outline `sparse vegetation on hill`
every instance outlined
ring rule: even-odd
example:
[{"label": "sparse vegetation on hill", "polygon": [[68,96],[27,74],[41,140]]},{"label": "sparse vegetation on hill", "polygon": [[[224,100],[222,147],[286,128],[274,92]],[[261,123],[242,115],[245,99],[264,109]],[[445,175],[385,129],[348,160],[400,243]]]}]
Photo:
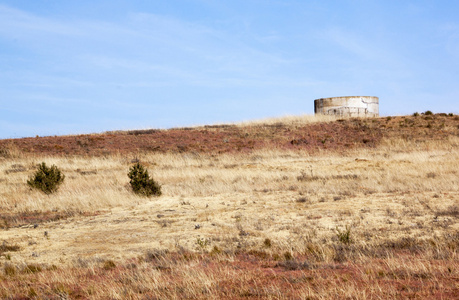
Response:
[{"label": "sparse vegetation on hill", "polygon": [[128,154],[133,152],[148,153],[209,153],[218,154],[227,153],[250,152],[263,149],[296,150],[305,150],[311,153],[326,150],[334,150],[339,151],[344,149],[377,146],[385,139],[434,140],[440,141],[451,135],[458,134],[459,116],[450,116],[446,114],[438,114],[428,115],[424,114],[420,117],[410,116],[401,116],[382,118],[356,119],[337,119],[333,117],[323,116],[316,118],[294,118],[268,120],[264,123],[256,122],[239,125],[218,125],[187,128],[178,128],[166,130],[139,130],[89,135],[50,137],[41,137],[7,140],[0,140],[0,153],[19,153],[43,155],[54,155],[103,156],[121,154]]},{"label": "sparse vegetation on hill", "polygon": [[[295,120],[238,125],[102,135],[28,139],[0,144],[0,184],[0,298],[11,299],[33,298],[106,299],[238,299],[242,298],[303,299],[408,299],[459,299],[457,280],[459,273],[459,221],[459,116],[420,114],[387,118],[308,121]],[[37,160],[56,166],[67,176],[58,193],[45,194],[31,191],[25,182],[35,173]],[[162,198],[137,197],[131,190],[130,179],[137,178],[145,184],[153,180],[146,169],[154,170],[154,179],[161,183]],[[107,141],[132,141],[119,152]],[[65,143],[64,139],[80,139],[79,149]],[[63,148],[46,146],[58,142]],[[156,148],[147,149],[141,146],[148,144]]]}]

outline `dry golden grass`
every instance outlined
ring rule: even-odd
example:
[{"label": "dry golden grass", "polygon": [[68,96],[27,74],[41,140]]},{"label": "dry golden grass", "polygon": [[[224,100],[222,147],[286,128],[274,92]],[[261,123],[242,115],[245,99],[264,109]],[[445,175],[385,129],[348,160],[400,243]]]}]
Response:
[{"label": "dry golden grass", "polygon": [[[319,299],[403,298],[408,295],[399,285],[421,284],[417,294],[422,298],[439,297],[428,289],[448,291],[444,298],[458,295],[458,278],[459,184],[459,137],[451,136],[447,141],[427,141],[385,140],[379,147],[341,151],[324,151],[311,155],[304,151],[260,150],[246,154],[209,155],[196,153],[117,155],[105,157],[46,157],[28,156],[13,149],[8,157],[0,159],[0,213],[2,217],[0,260],[4,266],[0,278],[0,296],[6,298],[20,295],[56,298],[60,295],[78,298],[142,299],[143,295],[153,298],[236,298],[241,297]],[[41,161],[58,166],[67,177],[58,192],[49,196],[29,188],[25,182]],[[163,195],[158,198],[140,198],[130,191],[127,174],[129,168],[138,159],[162,186]],[[53,222],[30,221],[29,215],[46,216],[47,212],[57,217]],[[273,284],[266,280],[266,268],[273,270]],[[253,262],[240,257],[242,252],[252,256]],[[30,288],[17,285],[37,281]],[[295,287],[295,292],[285,286],[285,282]],[[234,268],[236,261],[241,269]]]},{"label": "dry golden grass", "polygon": [[348,118],[346,117],[339,117],[332,115],[308,115],[288,115],[281,117],[276,117],[268,118],[257,120],[253,120],[235,123],[238,127],[243,127],[255,125],[269,125],[280,124],[289,126],[310,124],[317,123],[332,122],[338,119]]},{"label": "dry golden grass", "polygon": [[280,124],[288,126],[303,125],[309,124],[318,123],[332,122],[342,118],[349,119],[346,117],[339,117],[331,115],[312,115],[305,114],[301,115],[286,115],[279,117],[272,117],[260,119],[243,121],[239,122],[229,123],[217,123],[210,125],[196,125],[189,128],[211,127],[228,126],[232,126],[232,125],[244,128],[246,127],[262,125],[273,125]]}]

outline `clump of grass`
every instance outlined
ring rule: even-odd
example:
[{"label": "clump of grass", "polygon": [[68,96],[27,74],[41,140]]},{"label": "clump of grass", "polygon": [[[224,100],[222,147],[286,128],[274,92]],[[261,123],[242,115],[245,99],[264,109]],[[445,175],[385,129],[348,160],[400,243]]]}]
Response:
[{"label": "clump of grass", "polygon": [[160,250],[154,249],[146,252],[144,260],[147,262],[162,260],[169,254],[169,251],[167,250]]},{"label": "clump of grass", "polygon": [[30,298],[34,298],[38,296],[38,295],[34,288],[30,288],[28,292],[28,297]]},{"label": "clump of grass", "polygon": [[349,244],[352,243],[351,232],[351,227],[348,225],[347,224],[344,230],[340,230],[337,226],[336,229],[336,234],[338,238],[339,241],[345,244]]},{"label": "clump of grass", "polygon": [[287,261],[283,261],[276,264],[275,267],[281,267],[285,270],[289,271],[302,270],[309,270],[314,268],[314,266],[307,262],[302,262],[295,260],[285,260]]},{"label": "clump of grass", "polygon": [[116,268],[116,265],[114,261],[110,260],[106,260],[103,265],[103,269],[107,271],[111,270]]},{"label": "clump of grass", "polygon": [[269,248],[272,246],[272,242],[271,239],[267,238],[266,238],[263,243],[264,247]]},{"label": "clump of grass", "polygon": [[34,175],[26,182],[30,187],[35,188],[40,190],[46,194],[50,194],[57,191],[59,185],[63,183],[65,177],[59,169],[53,164],[50,168],[44,162],[38,165],[38,169]]},{"label": "clump of grass", "polygon": [[427,178],[435,178],[436,177],[436,173],[432,172],[428,172],[430,173],[427,173]]},{"label": "clump of grass", "polygon": [[27,264],[23,271],[25,273],[31,274],[40,272],[42,271],[42,267],[38,265],[34,264]]},{"label": "clump of grass", "polygon": [[286,261],[290,261],[294,259],[294,258],[291,252],[287,251],[283,254],[283,256]]},{"label": "clump of grass", "polygon": [[0,244],[0,255],[1,255],[5,252],[10,252],[19,251],[20,249],[21,248],[17,245],[8,245],[4,242],[1,246]]},{"label": "clump of grass", "polygon": [[459,205],[452,205],[447,208],[443,210],[440,210],[436,212],[437,216],[447,216],[458,217],[459,215]]},{"label": "clump of grass", "polygon": [[222,253],[222,250],[216,246],[214,246],[211,251],[210,254],[213,255],[217,255]]},{"label": "clump of grass", "polygon": [[163,193],[161,191],[161,186],[154,180],[149,176],[147,169],[143,167],[140,163],[136,163],[135,165],[130,168],[128,175],[132,189],[136,194],[149,197],[152,196],[159,196]]},{"label": "clump of grass", "polygon": [[306,197],[301,197],[297,199],[296,202],[299,203],[304,203],[308,202],[308,198]]},{"label": "clump of grass", "polygon": [[384,241],[381,245],[383,248],[397,250],[406,250],[414,254],[415,253],[420,253],[425,250],[426,244],[426,243],[413,237],[409,236],[403,236],[405,237],[400,237],[395,239]]},{"label": "clump of grass", "polygon": [[7,276],[14,276],[16,273],[16,268],[12,265],[8,263],[4,265],[4,274]]},{"label": "clump of grass", "polygon": [[210,239],[207,239],[198,237],[196,240],[196,244],[198,245],[201,250],[203,250],[208,246],[209,246],[211,242]]}]

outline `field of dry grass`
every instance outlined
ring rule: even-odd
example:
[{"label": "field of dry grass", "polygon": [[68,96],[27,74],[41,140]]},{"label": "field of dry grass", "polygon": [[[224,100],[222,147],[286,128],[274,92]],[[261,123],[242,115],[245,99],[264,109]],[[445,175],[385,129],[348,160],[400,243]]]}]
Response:
[{"label": "field of dry grass", "polygon": [[[43,154],[22,150],[20,141],[3,143],[0,161],[0,297],[7,299],[43,298],[56,299],[235,299],[246,298],[281,299],[453,299],[459,297],[459,172],[459,130],[456,117],[432,116],[430,120],[420,116],[358,120],[320,120],[293,118],[236,125],[238,137],[244,140],[244,132],[253,137],[264,126],[291,131],[286,141],[289,147],[255,147],[234,152],[217,150],[205,152],[187,150],[175,151],[121,151],[97,155]],[[319,142],[317,148],[302,147],[302,140],[312,139],[305,126],[342,126],[344,122],[350,128],[373,136],[373,144],[366,142],[350,147],[330,133],[329,140],[337,141],[335,145]],[[28,187],[26,181],[40,162],[58,166],[67,177],[58,192],[49,196]],[[133,194],[129,186],[128,169],[139,160],[162,186],[163,196],[143,199]],[[296,135],[292,133],[294,128],[302,129]],[[351,127],[358,122],[360,127]]]}]

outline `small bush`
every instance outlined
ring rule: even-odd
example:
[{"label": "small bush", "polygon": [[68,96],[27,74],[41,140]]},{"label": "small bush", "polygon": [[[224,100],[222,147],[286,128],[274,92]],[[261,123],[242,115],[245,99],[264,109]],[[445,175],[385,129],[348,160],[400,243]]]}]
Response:
[{"label": "small bush", "polygon": [[346,225],[345,230],[340,230],[337,226],[336,229],[336,233],[339,240],[341,242],[345,244],[349,244],[352,243],[351,234],[351,227]]},{"label": "small bush", "polygon": [[428,110],[424,112],[424,115],[433,115],[433,112],[429,110]]},{"label": "small bush", "polygon": [[153,196],[161,196],[161,186],[148,175],[148,170],[143,167],[140,163],[136,163],[135,165],[130,168],[128,175],[130,179],[130,184],[134,192],[139,195],[148,196],[146,197]]},{"label": "small bush", "polygon": [[50,194],[58,190],[59,185],[63,182],[65,177],[58,168],[54,165],[48,168],[44,162],[39,165],[37,172],[26,182],[30,187],[38,189],[42,191],[46,194]]},{"label": "small bush", "polygon": [[196,241],[196,244],[203,250],[211,243],[210,239],[206,239],[198,237]]},{"label": "small bush", "polygon": [[298,203],[304,203],[308,202],[308,198],[304,197],[300,197],[302,198],[299,198],[295,201]]},{"label": "small bush", "polygon": [[272,246],[272,241],[268,238],[266,238],[263,243],[264,247],[269,248]]}]

